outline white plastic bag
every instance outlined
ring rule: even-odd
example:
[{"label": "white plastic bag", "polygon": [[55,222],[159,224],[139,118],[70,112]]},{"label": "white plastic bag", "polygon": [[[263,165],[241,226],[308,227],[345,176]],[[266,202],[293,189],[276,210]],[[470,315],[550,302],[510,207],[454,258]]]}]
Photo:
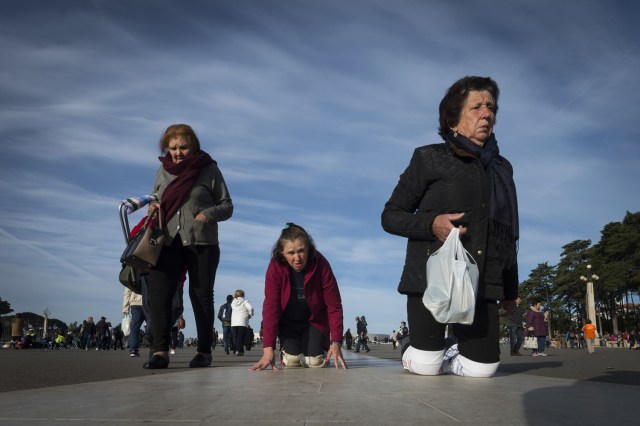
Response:
[{"label": "white plastic bag", "polygon": [[474,259],[465,249],[460,241],[458,228],[453,228],[442,247],[432,254],[428,259],[426,268],[427,288],[423,296],[423,302],[425,306],[432,314],[437,321],[441,323],[473,324],[475,304],[479,275],[478,267]]},{"label": "white plastic bag", "polygon": [[523,348],[528,349],[532,349],[536,350],[538,349],[538,345],[537,338],[533,336],[526,336],[525,338],[524,336]]},{"label": "white plastic bag", "polygon": [[131,327],[131,316],[127,314],[126,313],[123,317],[121,324],[121,328],[125,337],[130,335]]}]

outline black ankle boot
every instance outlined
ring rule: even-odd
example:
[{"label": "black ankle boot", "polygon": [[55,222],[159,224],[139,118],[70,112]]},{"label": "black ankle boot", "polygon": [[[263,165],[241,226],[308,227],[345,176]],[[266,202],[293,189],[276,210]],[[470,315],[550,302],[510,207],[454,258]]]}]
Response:
[{"label": "black ankle boot", "polygon": [[204,368],[210,366],[210,365],[212,361],[212,356],[211,354],[207,354],[197,353],[196,355],[191,361],[189,365],[190,368]]},{"label": "black ankle boot", "polygon": [[148,361],[144,363],[143,368],[146,369],[164,369],[168,368],[169,363],[169,359],[167,356],[167,358],[157,355],[153,355]]}]

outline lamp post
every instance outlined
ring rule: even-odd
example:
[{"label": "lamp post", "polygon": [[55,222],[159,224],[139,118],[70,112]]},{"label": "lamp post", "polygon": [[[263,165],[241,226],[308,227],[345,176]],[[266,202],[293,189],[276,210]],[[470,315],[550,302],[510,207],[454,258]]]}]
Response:
[{"label": "lamp post", "polygon": [[[591,269],[592,267],[589,263],[586,267],[588,271],[586,276],[581,276],[580,279],[584,282],[586,282],[586,294],[587,314],[587,318],[591,320],[592,324],[597,324],[596,319],[595,303],[594,294],[593,281],[599,280],[599,276],[594,273],[592,275]],[[600,328],[600,334],[602,331]]]},{"label": "lamp post", "polygon": [[548,290],[549,285],[550,284],[546,283],[545,288],[546,292],[547,310],[548,317],[547,318],[547,322],[549,338],[552,343],[555,341],[554,338],[552,330],[552,320],[551,316],[552,314],[551,307],[549,299],[549,288]]},{"label": "lamp post", "polygon": [[[627,289],[626,293],[627,301],[627,317],[629,317],[628,312],[629,314],[629,304],[628,291],[631,287],[631,278],[635,270],[631,268],[628,269]],[[633,314],[630,317],[636,319],[636,314],[637,316],[635,303],[633,299],[633,295],[632,294],[631,301],[631,305]]]},{"label": "lamp post", "polygon": [[48,321],[50,313],[50,312],[46,306],[43,312],[44,319],[43,330],[43,334],[42,338],[44,339],[47,337]]}]

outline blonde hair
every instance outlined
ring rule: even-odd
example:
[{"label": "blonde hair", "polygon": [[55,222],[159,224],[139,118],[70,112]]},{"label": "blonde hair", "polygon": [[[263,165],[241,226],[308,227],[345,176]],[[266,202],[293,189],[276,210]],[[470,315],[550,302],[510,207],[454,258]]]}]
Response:
[{"label": "blonde hair", "polygon": [[244,291],[239,289],[240,290],[236,290],[234,294],[234,298],[243,297],[243,299],[245,295]]}]

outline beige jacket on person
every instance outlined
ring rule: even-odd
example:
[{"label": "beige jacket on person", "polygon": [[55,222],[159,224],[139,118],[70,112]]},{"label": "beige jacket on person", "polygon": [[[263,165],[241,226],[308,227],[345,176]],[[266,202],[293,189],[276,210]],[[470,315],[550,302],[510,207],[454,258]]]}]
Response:
[{"label": "beige jacket on person", "polygon": [[129,313],[129,306],[142,306],[142,295],[136,293],[125,287],[123,297],[123,301],[122,312],[125,314]]}]

